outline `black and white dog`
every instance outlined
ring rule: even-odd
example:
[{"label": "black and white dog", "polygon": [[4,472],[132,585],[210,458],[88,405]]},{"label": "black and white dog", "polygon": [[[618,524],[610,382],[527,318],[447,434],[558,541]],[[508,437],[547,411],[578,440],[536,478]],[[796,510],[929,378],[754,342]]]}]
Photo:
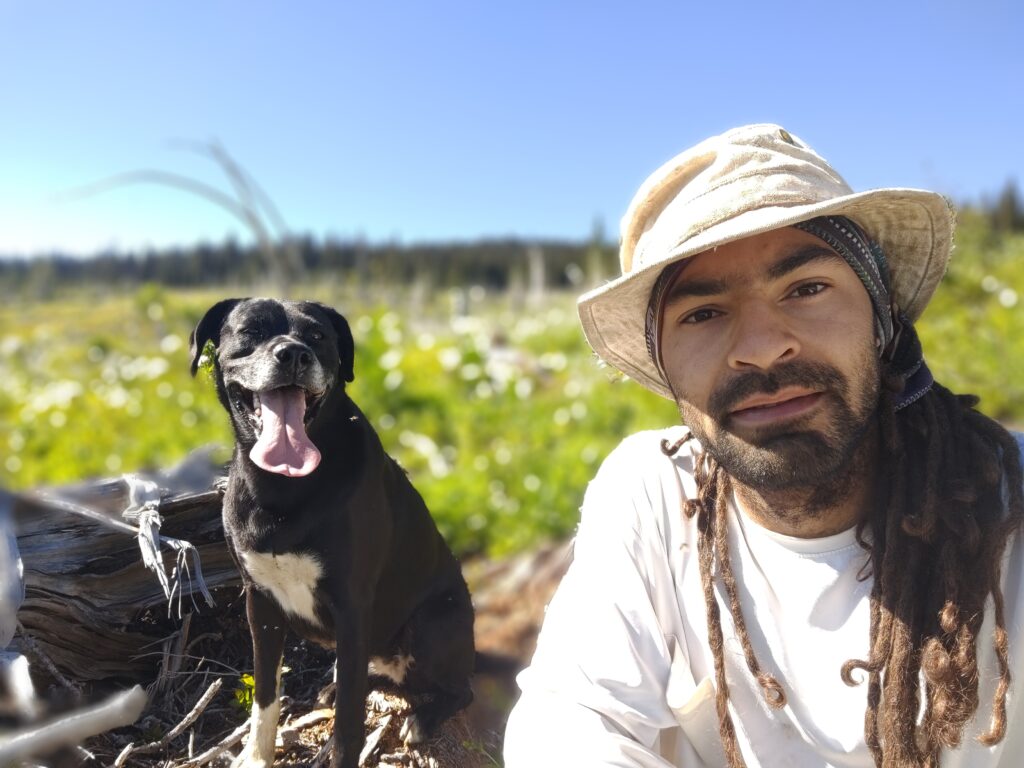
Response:
[{"label": "black and white dog", "polygon": [[254,768],[272,765],[279,708],[281,658],[287,628],[337,650],[337,664],[333,766],[356,767],[364,739],[364,711],[369,673],[386,676],[425,701],[407,719],[401,734],[410,745],[426,739],[440,723],[471,702],[470,678],[474,665],[473,610],[460,567],[436,528],[425,505],[401,468],[385,453],[373,428],[346,393],[345,384],[353,379],[354,344],[348,324],[340,314],[320,303],[231,298],[213,305],[198,324],[190,339],[193,376],[208,341],[215,347],[215,377],[219,398],[229,413],[237,441],[222,510],[226,541],[243,576],[254,651],[255,697],[247,746],[234,765]]}]

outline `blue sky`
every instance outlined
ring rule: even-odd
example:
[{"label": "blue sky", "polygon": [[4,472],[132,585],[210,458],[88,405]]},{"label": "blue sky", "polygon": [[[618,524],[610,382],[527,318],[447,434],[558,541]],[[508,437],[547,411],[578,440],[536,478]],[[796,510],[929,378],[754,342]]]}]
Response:
[{"label": "blue sky", "polygon": [[175,140],[218,140],[261,182],[295,233],[404,242],[462,240],[493,236],[587,238],[598,219],[614,240],[620,216],[639,183],[663,161],[706,136],[746,122],[779,121],[833,162],[854,188],[918,185],[967,201],[995,195],[1011,177],[1024,183],[1024,4],[1008,0],[909,2],[604,2],[465,1],[375,2],[65,2],[0,0],[0,254],[29,254],[56,248],[75,253],[222,240],[233,233],[245,241],[245,229],[210,203],[158,185],[121,188],[83,199],[62,194],[114,174],[148,167],[183,174],[226,188],[214,164],[175,145]]}]

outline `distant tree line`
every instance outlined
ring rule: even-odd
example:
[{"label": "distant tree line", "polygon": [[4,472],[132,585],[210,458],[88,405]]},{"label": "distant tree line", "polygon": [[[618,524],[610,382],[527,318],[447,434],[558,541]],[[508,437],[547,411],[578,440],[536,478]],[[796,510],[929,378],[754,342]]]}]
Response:
[{"label": "distant tree line", "polygon": [[[593,286],[619,273],[616,246],[607,243],[598,225],[589,242],[537,241],[512,238],[448,244],[370,244],[360,241],[318,240],[307,236],[276,243],[276,249],[298,259],[293,268],[305,279],[343,280],[356,289],[383,285],[415,288],[420,291],[477,285],[496,291],[518,290],[526,293],[549,289],[578,289]],[[139,254],[103,253],[87,258],[57,254],[33,259],[0,258],[0,294],[45,297],[62,287],[90,285],[124,289],[147,283],[178,287],[267,284],[269,277],[267,255],[255,244],[246,246],[229,239],[221,244],[201,244]],[[994,199],[986,199],[978,206],[961,206],[962,212],[982,221],[994,236],[1024,231],[1024,200],[1012,179]]]},{"label": "distant tree line", "polygon": [[984,203],[982,207],[983,212],[989,220],[993,230],[999,233],[1024,231],[1024,202],[1015,182],[1008,181],[1001,192],[993,202]]},{"label": "distant tree line", "polygon": [[[597,283],[618,273],[617,248],[596,239],[589,243],[503,239],[465,243],[410,245],[343,242],[302,237],[278,245],[290,245],[299,254],[304,278],[314,280],[326,277],[344,280],[356,289],[384,284],[426,290],[476,285],[495,290],[550,288],[576,288]],[[259,284],[267,281],[267,263],[259,248],[229,240],[220,245],[202,244],[139,254],[102,253],[86,258],[58,254],[30,259],[0,259],[0,291],[38,297],[64,287],[89,285],[124,288],[150,283],[179,287]]]}]

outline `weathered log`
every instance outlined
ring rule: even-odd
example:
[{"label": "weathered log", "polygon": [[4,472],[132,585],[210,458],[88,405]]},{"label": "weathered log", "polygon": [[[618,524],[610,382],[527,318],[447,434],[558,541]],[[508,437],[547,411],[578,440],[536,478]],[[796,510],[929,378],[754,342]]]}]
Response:
[{"label": "weathered log", "polygon": [[[102,517],[77,516],[37,495],[17,496],[14,506],[15,529],[24,569],[25,597],[17,616],[21,626],[12,646],[30,657],[44,655],[63,674],[79,682],[107,679],[152,681],[161,662],[160,646],[176,629],[178,620],[168,617],[168,601],[156,576],[143,563],[137,538],[124,532],[120,513],[128,506],[128,484],[119,479],[47,492],[96,510]],[[161,534],[191,542],[197,550],[206,584],[216,594],[219,588],[240,586],[240,579],[225,545],[220,519],[220,494],[212,489],[214,474],[210,469],[205,485],[196,482],[194,470],[187,489],[180,486],[181,471],[155,477],[163,491],[159,510],[163,520]],[[178,572],[183,604],[199,608],[204,602],[198,583]],[[164,566],[170,571],[176,566],[176,552],[163,551]]]}]

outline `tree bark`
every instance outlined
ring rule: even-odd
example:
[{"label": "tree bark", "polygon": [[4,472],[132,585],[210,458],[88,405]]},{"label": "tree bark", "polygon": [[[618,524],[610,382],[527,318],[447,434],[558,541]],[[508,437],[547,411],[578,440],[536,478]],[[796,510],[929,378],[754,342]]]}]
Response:
[{"label": "tree bark", "polygon": [[[96,519],[71,514],[29,494],[15,498],[14,517],[17,540],[24,568],[25,597],[17,616],[21,626],[11,646],[30,657],[35,671],[40,671],[37,657],[44,654],[62,674],[81,682],[112,678],[149,681],[156,677],[161,659],[160,646],[181,624],[171,617],[168,602],[155,574],[144,567],[137,538]],[[163,520],[161,535],[190,541],[198,551],[207,586],[215,596],[222,587],[237,587],[241,583],[222,536],[220,495],[216,490],[168,491],[162,497],[159,510]],[[127,484],[120,479],[62,490],[59,495],[102,512],[110,521],[121,521],[121,511],[128,506]],[[192,609],[193,602],[209,612],[196,582],[180,576],[182,610]],[[167,573],[175,568],[175,553],[161,549]]]}]

